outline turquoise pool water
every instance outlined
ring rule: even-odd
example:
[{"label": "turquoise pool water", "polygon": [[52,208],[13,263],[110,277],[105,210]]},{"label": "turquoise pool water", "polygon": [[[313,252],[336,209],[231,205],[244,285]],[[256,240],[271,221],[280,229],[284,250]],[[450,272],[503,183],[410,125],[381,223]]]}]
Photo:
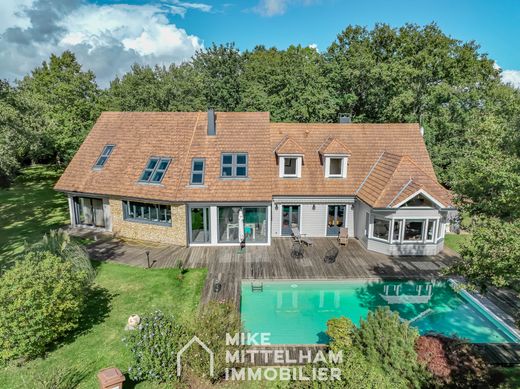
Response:
[{"label": "turquoise pool water", "polygon": [[271,333],[270,340],[271,344],[303,344],[326,343],[328,339],[325,333],[327,320],[335,317],[346,316],[358,325],[361,318],[367,318],[368,311],[380,306],[388,306],[399,314],[403,320],[407,320],[422,333],[435,332],[467,339],[472,342],[483,343],[519,342],[516,336],[491,317],[477,305],[459,294],[445,281],[383,281],[318,281],[263,282],[263,291],[252,291],[251,282],[243,281],[241,293],[241,315],[246,331],[254,333]]}]

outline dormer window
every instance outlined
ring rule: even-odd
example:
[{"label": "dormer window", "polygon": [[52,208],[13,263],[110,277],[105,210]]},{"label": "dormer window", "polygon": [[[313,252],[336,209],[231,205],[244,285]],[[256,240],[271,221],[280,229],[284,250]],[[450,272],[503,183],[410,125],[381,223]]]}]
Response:
[{"label": "dormer window", "polygon": [[346,178],[347,162],[347,158],[343,157],[327,156],[325,159],[325,178]]},{"label": "dormer window", "polygon": [[302,156],[295,156],[287,155],[285,156],[279,156],[279,176],[283,178],[297,178],[301,177]]}]

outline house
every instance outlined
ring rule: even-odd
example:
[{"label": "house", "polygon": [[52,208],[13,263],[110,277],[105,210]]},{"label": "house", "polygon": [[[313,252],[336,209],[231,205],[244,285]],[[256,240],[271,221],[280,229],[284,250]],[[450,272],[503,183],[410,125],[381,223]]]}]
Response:
[{"label": "house", "polygon": [[248,245],[269,245],[272,238],[290,236],[294,226],[309,237],[337,236],[340,227],[344,227],[368,249],[392,255],[433,255],[442,250],[447,213],[454,210],[451,193],[438,183],[418,124],[370,124],[342,123],[318,124],[272,123],[267,112],[105,112],[100,117],[54,188],[65,193],[69,200],[71,224],[110,231],[119,236],[179,245],[238,245],[240,227]]}]

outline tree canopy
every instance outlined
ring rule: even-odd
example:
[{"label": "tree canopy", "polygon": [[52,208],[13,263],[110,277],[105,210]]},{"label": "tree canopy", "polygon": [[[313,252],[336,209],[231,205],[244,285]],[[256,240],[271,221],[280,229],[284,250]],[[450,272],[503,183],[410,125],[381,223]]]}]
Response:
[{"label": "tree canopy", "polygon": [[[213,45],[199,51],[185,64],[152,67],[135,64],[129,72],[114,79],[107,90],[100,90],[91,71],[83,69],[71,51],[55,55],[13,85],[0,82],[0,183],[6,183],[14,177],[19,167],[30,162],[47,162],[68,163],[102,110],[138,111],[191,111],[212,108],[225,111],[270,111],[272,121],[305,122],[335,122],[341,112],[349,114],[354,122],[419,122],[424,129],[425,141],[440,181],[456,193],[461,208],[477,221],[483,218],[495,218],[502,223],[516,223],[520,214],[520,91],[502,84],[493,60],[481,52],[477,43],[461,41],[447,35],[434,23],[423,26],[408,23],[398,29],[380,23],[373,28],[347,26],[323,53],[309,47],[291,46],[284,50],[259,46],[241,53],[233,44]],[[484,228],[498,228],[498,223],[487,223]],[[483,239],[484,234],[475,234],[473,239]],[[469,242],[476,248],[479,242]]]}]

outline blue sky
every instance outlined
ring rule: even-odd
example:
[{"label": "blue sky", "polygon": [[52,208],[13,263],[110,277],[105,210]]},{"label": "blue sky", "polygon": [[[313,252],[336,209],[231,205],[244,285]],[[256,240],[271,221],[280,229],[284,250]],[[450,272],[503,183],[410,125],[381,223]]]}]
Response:
[{"label": "blue sky", "polygon": [[195,51],[213,43],[235,42],[240,49],[250,49],[259,44],[284,48],[291,44],[316,45],[319,50],[324,50],[348,24],[358,24],[370,27],[380,21],[396,27],[408,22],[423,25],[434,21],[449,35],[462,40],[476,40],[481,46],[481,51],[489,54],[504,71],[504,79],[520,87],[520,0],[495,1],[443,0],[428,1],[414,0],[379,0],[351,1],[329,0],[228,0],[221,1],[187,0],[2,0],[3,11],[0,15],[0,77],[12,80],[22,76],[54,52],[58,53],[66,49],[74,51],[83,65],[95,71],[102,86],[106,86],[110,79],[127,71],[132,63],[151,64],[179,63],[191,57]]}]

